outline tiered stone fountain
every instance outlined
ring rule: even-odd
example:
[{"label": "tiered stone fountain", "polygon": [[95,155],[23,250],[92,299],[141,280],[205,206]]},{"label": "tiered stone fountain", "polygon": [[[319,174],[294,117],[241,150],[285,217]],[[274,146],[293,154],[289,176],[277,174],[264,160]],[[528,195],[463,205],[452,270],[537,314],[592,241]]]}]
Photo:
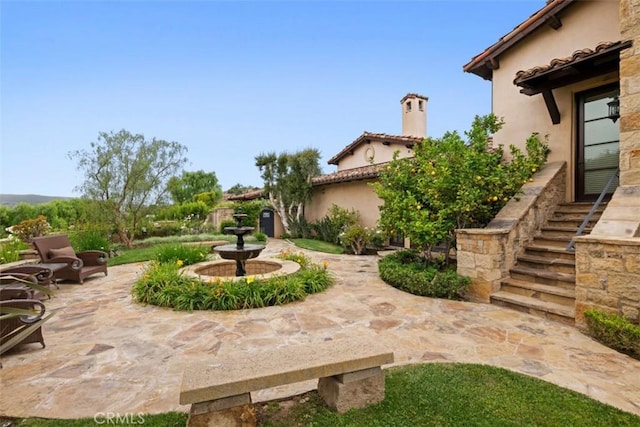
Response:
[{"label": "tiered stone fountain", "polygon": [[225,233],[237,236],[237,241],[235,245],[233,244],[218,246],[213,249],[218,253],[222,259],[235,260],[236,264],[236,271],[235,275],[239,277],[246,275],[246,260],[256,258],[264,248],[264,245],[250,244],[245,245],[244,240],[244,236],[254,231],[255,227],[243,226],[242,222],[247,216],[247,214],[238,213],[233,215],[236,222],[236,226],[228,227],[224,228]]}]

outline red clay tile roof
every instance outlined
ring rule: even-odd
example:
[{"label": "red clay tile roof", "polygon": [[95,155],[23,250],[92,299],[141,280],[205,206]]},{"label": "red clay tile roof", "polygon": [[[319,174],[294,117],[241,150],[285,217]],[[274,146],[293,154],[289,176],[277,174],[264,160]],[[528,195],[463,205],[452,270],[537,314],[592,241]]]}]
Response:
[{"label": "red clay tile roof", "polygon": [[365,132],[363,134],[330,159],[328,160],[328,164],[337,165],[340,160],[346,156],[353,153],[354,150],[360,145],[366,142],[374,140],[385,142],[391,144],[400,144],[413,146],[416,142],[420,142],[425,138],[410,136],[403,136],[375,133]]},{"label": "red clay tile roof", "polygon": [[237,195],[233,194],[234,195],[230,195],[225,199],[232,201],[252,200],[255,199],[259,198],[263,196],[263,189],[258,189],[260,190],[255,190],[241,194]]},{"label": "red clay tile roof", "polygon": [[329,174],[319,176],[312,178],[312,185],[315,186],[325,185],[335,183],[369,179],[377,178],[382,168],[388,163],[380,163],[382,164],[369,165],[361,167],[344,170]]},{"label": "red clay tile roof", "polygon": [[463,66],[463,71],[470,72],[482,77],[487,80],[492,80],[492,70],[499,66],[498,60],[498,56],[516,44],[537,29],[547,24],[551,25],[555,29],[562,25],[556,15],[578,0],[550,0],[539,10],[533,14],[526,20],[517,26],[510,32],[502,37],[495,43],[473,58],[470,62]]},{"label": "red clay tile roof", "polygon": [[[318,186],[336,183],[370,179],[377,178],[380,172],[387,163],[382,163],[380,164],[372,165],[344,170],[337,172],[322,175],[312,178],[312,186]],[[229,195],[226,199],[230,201],[236,201],[251,200],[262,197],[264,192],[263,189],[260,189],[238,195]]]},{"label": "red clay tile roof", "polygon": [[529,78],[549,71],[553,71],[574,63],[581,60],[590,58],[613,48],[617,48],[624,44],[622,41],[610,42],[602,42],[593,49],[587,48],[575,51],[571,56],[563,58],[556,58],[551,60],[549,64],[541,66],[537,66],[527,70],[521,70],[517,72],[513,83],[517,85],[521,81]]}]

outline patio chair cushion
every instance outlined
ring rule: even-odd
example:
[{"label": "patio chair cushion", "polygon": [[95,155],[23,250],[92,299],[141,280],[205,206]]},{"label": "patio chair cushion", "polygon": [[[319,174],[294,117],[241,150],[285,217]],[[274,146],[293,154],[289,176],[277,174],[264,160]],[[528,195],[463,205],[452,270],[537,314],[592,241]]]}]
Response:
[{"label": "patio chair cushion", "polygon": [[53,248],[49,250],[49,254],[51,258],[66,257],[76,257],[76,254],[73,248],[69,246],[65,247],[59,248]]}]

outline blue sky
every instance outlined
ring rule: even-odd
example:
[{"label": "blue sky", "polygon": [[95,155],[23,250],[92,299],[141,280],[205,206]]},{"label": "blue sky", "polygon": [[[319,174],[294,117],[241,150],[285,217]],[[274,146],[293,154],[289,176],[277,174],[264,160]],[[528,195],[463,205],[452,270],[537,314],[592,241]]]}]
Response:
[{"label": "blue sky", "polygon": [[124,130],[179,143],[188,147],[189,171],[215,172],[224,190],[237,183],[262,186],[254,158],[262,152],[291,152],[310,147],[319,148],[325,174],[336,170],[325,162],[365,131],[392,134],[401,134],[400,99],[409,92],[429,96],[427,135],[437,137],[449,130],[467,131],[474,116],[491,112],[490,82],[462,71],[462,66],[545,4],[544,0],[366,1],[63,1],[1,1],[0,6],[0,88],[1,104],[0,193],[80,196],[74,190],[82,178],[68,152],[88,148],[101,132]]}]

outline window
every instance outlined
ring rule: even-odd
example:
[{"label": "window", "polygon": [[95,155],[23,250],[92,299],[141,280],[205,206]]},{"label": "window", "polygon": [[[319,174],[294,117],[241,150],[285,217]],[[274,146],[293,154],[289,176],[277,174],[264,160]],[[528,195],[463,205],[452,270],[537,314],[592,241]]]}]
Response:
[{"label": "window", "polygon": [[407,102],[406,103],[406,112],[411,112],[411,107],[412,109],[411,102],[409,101]]},{"label": "window", "polygon": [[419,105],[418,103],[419,109],[420,111],[424,111],[424,101],[420,100],[419,100]]}]

